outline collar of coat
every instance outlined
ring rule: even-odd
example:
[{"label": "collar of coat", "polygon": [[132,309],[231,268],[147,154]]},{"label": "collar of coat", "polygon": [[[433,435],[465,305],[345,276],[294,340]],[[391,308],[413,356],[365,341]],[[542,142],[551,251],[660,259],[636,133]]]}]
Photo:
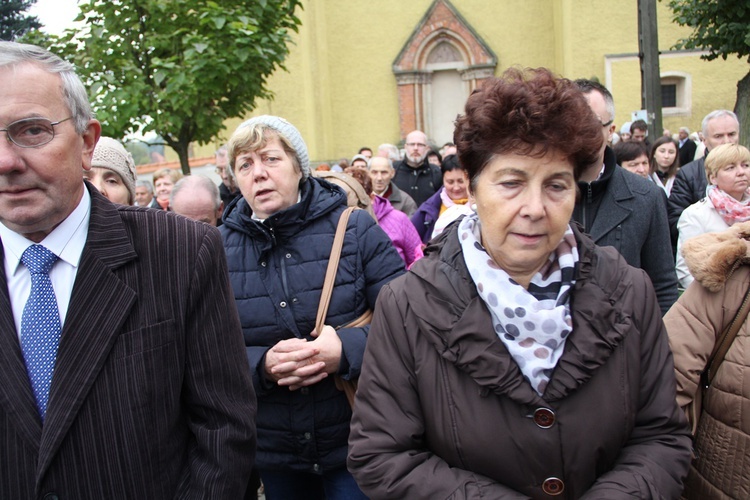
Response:
[{"label": "collar of coat", "polygon": [[445,359],[473,378],[484,392],[491,391],[511,398],[522,404],[538,404],[541,400],[552,401],[563,399],[591,378],[596,369],[603,365],[630,330],[632,322],[630,317],[616,305],[628,288],[629,280],[621,280],[626,267],[625,262],[614,249],[597,248],[590,239],[574,227],[579,253],[579,260],[571,306],[574,327],[545,392],[541,399],[533,390],[493,329],[489,311],[480,297],[466,267],[454,224],[426,249],[426,257],[413,267],[407,278],[417,280],[406,286],[415,293],[410,293],[410,308],[420,324],[419,335],[423,335]]},{"label": "collar of coat", "polygon": [[252,219],[252,210],[243,196],[231,202],[225,211],[222,218],[223,222],[227,227],[248,235],[261,242],[266,242],[268,247],[274,246],[276,239],[285,240],[297,233],[306,225],[342,206],[346,207],[347,201],[346,195],[341,188],[322,179],[310,177],[301,184],[300,191],[300,202],[293,205],[270,216],[262,222]]},{"label": "collar of coat", "polygon": [[736,269],[741,265],[750,263],[750,221],[735,224],[723,232],[703,234],[687,240],[681,248],[686,263],[695,280],[710,291],[717,292],[723,288],[726,282]]},{"label": "collar of coat", "polygon": [[599,178],[591,182],[579,181],[577,182],[579,189],[582,193],[586,193],[590,187],[592,199],[597,199],[603,195],[609,184],[616,167],[616,156],[612,148],[606,146],[604,154],[604,169]]}]

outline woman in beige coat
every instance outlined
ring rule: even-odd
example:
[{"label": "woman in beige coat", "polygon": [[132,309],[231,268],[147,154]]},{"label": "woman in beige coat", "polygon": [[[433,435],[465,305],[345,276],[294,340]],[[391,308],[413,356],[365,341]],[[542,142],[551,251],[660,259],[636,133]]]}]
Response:
[{"label": "woman in beige coat", "polygon": [[[734,225],[722,233],[707,233],[693,238],[682,247],[685,260],[695,280],[664,318],[674,356],[677,385],[677,401],[682,408],[692,401],[700,383],[700,376],[715,346],[717,339],[736,315],[750,283],[750,221]],[[718,370],[703,400],[703,412],[699,421],[694,443],[695,455],[683,495],[689,499],[722,499],[750,497],[750,388],[750,339],[748,323],[746,319]]]}]

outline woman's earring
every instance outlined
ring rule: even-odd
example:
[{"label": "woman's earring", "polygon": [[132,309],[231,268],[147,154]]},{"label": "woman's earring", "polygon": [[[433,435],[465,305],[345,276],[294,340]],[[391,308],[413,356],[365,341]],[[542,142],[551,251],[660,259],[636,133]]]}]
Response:
[{"label": "woman's earring", "polygon": [[477,204],[475,203],[471,203],[470,208],[472,211],[476,213],[477,211]]}]

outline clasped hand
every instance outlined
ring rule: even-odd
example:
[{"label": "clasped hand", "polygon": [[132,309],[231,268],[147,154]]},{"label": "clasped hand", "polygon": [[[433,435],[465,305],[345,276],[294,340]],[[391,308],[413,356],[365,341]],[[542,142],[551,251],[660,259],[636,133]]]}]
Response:
[{"label": "clasped hand", "polygon": [[311,335],[316,339],[312,341],[296,338],[280,341],[266,353],[265,366],[267,376],[281,386],[288,386],[292,391],[321,381],[329,375],[338,371],[342,349],[341,341],[336,332],[331,326],[324,326],[319,335],[314,330]]}]

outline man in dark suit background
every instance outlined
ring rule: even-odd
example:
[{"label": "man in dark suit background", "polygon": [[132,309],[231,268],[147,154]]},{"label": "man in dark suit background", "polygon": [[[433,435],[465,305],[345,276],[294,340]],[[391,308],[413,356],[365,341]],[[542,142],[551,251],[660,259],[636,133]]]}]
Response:
[{"label": "man in dark suit background", "polygon": [[686,127],[681,127],[679,130],[679,162],[681,167],[693,161],[696,153],[697,147],[696,143],[691,139],[689,138],[690,130]]},{"label": "man in dark suit background", "polygon": [[600,160],[584,171],[578,182],[580,193],[575,206],[572,219],[582,226],[584,231],[589,234],[598,246],[613,246],[631,266],[643,269],[651,280],[663,315],[678,298],[677,278],[674,266],[667,219],[665,192],[650,181],[627,171],[617,164],[613,150],[607,145],[615,128],[613,124],[615,113],[614,100],[608,89],[597,82],[581,79],[575,81],[601,124],[604,139],[600,154]]},{"label": "man in dark suit background", "polygon": [[[0,269],[0,498],[154,498],[243,498],[253,462],[255,445],[255,400],[238,318],[228,281],[222,241],[216,229],[163,211],[113,205],[82,179],[82,172],[88,169],[102,127],[92,117],[84,87],[69,64],[37,47],[0,41],[0,130],[6,137],[0,139],[0,236],[3,265]],[[50,254],[51,269],[36,270],[36,261]]]}]

